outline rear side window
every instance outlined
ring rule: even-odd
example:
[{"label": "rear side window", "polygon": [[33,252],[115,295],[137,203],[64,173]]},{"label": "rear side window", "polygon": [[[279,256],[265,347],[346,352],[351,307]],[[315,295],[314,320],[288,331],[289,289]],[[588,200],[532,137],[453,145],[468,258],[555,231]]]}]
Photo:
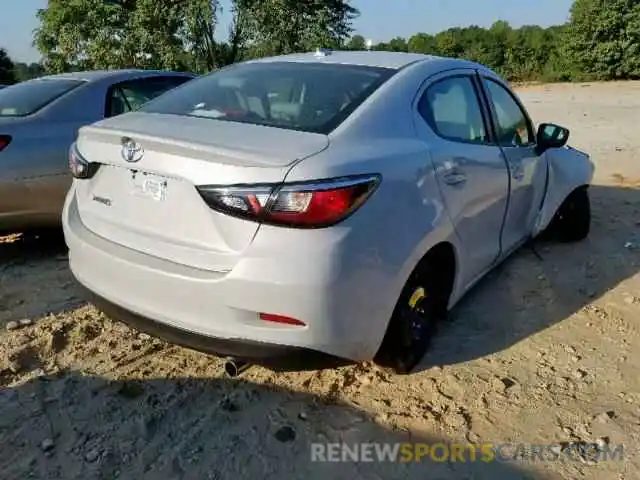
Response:
[{"label": "rear side window", "polygon": [[48,79],[42,79],[32,80],[20,83],[4,88],[0,90],[0,117],[15,117],[26,116],[34,113],[43,108],[58,98],[85,83],[81,80],[69,79],[50,78]]},{"label": "rear side window", "polygon": [[421,99],[419,106],[419,112],[424,119],[439,136],[454,141],[469,143],[485,144],[489,142],[488,136],[475,87],[471,78],[460,76],[441,80],[429,87]]},{"label": "rear side window", "polygon": [[170,92],[142,107],[140,111],[202,117],[218,120],[253,124],[320,133],[328,133],[336,127],[396,71],[392,69],[349,65],[288,62],[255,62],[235,65],[194,80],[181,88]]},{"label": "rear side window", "polygon": [[182,84],[191,79],[189,76],[177,76],[155,77],[143,78],[122,82],[111,87],[107,95],[106,109],[105,116],[110,117],[138,109],[144,104],[165,92]]}]

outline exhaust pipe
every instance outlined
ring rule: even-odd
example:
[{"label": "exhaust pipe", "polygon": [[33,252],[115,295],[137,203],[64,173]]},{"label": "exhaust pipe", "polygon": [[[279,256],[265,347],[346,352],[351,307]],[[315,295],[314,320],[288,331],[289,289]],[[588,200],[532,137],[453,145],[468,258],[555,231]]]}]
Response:
[{"label": "exhaust pipe", "polygon": [[227,358],[224,364],[224,368],[226,376],[230,378],[236,378],[244,372],[253,366],[251,363],[232,358]]}]

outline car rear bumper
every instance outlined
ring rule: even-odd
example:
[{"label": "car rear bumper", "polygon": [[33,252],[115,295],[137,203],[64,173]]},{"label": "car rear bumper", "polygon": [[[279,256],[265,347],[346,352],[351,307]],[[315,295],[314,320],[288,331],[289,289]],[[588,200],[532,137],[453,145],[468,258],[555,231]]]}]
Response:
[{"label": "car rear bumper", "polygon": [[[365,293],[370,296],[370,285],[359,283],[331,272],[332,264],[322,253],[304,262],[269,257],[244,259],[230,272],[211,272],[177,264],[124,247],[94,234],[82,223],[72,188],[65,205],[62,222],[69,251],[69,260],[71,271],[80,284],[98,297],[96,304],[110,316],[172,342],[210,353],[254,359],[306,359],[321,354],[357,361],[373,359],[383,337],[388,313],[378,309],[375,301],[359,304]],[[302,326],[266,322],[258,317],[261,312],[291,317],[306,323]],[[381,326],[375,329],[376,315]]]},{"label": "car rear bumper", "polygon": [[168,325],[142,316],[121,307],[112,302],[101,297],[86,289],[86,296],[96,307],[112,319],[126,324],[140,331],[174,344],[202,352],[217,355],[231,357],[261,364],[274,368],[295,369],[302,367],[307,368],[323,368],[345,364],[343,359],[310,349],[247,340],[215,338]]}]

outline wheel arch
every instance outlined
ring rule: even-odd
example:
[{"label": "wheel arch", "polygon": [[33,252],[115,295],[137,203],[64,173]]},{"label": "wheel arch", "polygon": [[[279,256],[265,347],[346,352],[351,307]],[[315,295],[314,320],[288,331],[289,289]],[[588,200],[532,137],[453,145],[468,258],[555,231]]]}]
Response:
[{"label": "wheel arch", "polygon": [[564,196],[559,199],[559,202],[555,209],[554,209],[552,217],[553,217],[565,202],[573,195],[578,192],[588,190],[591,185],[589,184],[581,184],[583,185],[578,185],[573,188],[569,191]]},{"label": "wheel arch", "polygon": [[545,153],[548,164],[548,180],[544,200],[537,218],[532,234],[536,236],[545,230],[564,201],[575,191],[589,187],[593,178],[595,167],[588,155],[573,148],[552,149]]},{"label": "wheel arch", "polygon": [[457,276],[458,264],[457,252],[453,244],[448,241],[441,241],[433,246],[423,255],[407,278],[407,282],[413,275],[421,275],[426,269],[428,262],[433,267],[435,263],[435,269],[439,272],[443,272],[444,277],[440,279],[441,293],[446,295],[447,301],[452,294]]},{"label": "wheel arch", "polygon": [[[442,294],[447,295],[447,300],[449,300],[456,286],[456,280],[458,279],[459,261],[457,249],[453,243],[447,240],[443,240],[432,245],[426,251],[412,266],[409,272],[401,278],[396,297],[396,304],[393,309],[394,313],[398,301],[401,299],[403,290],[407,284],[415,275],[419,275],[426,271],[427,264],[431,262],[436,262],[436,269],[442,269],[446,272],[444,282],[440,282],[442,290]],[[385,334],[380,340],[377,350],[379,354],[386,338],[392,322],[393,314],[389,318],[385,327]]]},{"label": "wheel arch", "polygon": [[537,237],[544,234],[547,229],[549,228],[557,213],[562,206],[571,196],[580,191],[586,191],[592,186],[588,183],[575,185],[563,195],[556,195],[553,201],[549,200],[545,201],[544,205],[540,212],[538,221],[534,229],[532,237]]},{"label": "wheel arch", "polygon": [[559,241],[565,243],[583,240],[589,233],[591,221],[591,209],[588,191],[589,185],[582,185],[576,187],[563,199],[545,230],[539,234],[540,238],[545,239]]},{"label": "wheel arch", "polygon": [[580,185],[575,188],[569,193],[565,199],[577,191],[582,190],[587,190],[592,186],[589,184],[582,184],[584,185]]}]

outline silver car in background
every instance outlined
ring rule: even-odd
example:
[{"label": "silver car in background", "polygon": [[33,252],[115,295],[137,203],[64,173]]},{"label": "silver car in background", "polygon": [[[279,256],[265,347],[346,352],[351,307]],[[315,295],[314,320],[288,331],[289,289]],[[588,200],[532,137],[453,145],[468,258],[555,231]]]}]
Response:
[{"label": "silver car in background", "polygon": [[82,128],[69,156],[75,178],[62,217],[72,273],[94,296],[94,303],[105,312],[142,330],[196,349],[266,363],[326,355],[357,361],[374,359],[401,372],[409,372],[423,356],[438,320],[483,276],[527,241],[543,232],[558,240],[572,242],[587,237],[590,227],[589,187],[594,169],[588,155],[566,146],[570,131],[560,126],[542,123],[536,127],[509,85],[490,69],[469,61],[402,53],[323,51],[240,63],[204,76],[149,102],[137,111]]},{"label": "silver car in background", "polygon": [[193,78],[193,74],[162,71],[115,70],[105,71],[80,72],[48,76],[19,83],[0,90],[0,234],[5,233],[59,226],[64,198],[72,179],[68,169],[68,150],[81,126],[106,118],[134,110],[152,98]]}]

